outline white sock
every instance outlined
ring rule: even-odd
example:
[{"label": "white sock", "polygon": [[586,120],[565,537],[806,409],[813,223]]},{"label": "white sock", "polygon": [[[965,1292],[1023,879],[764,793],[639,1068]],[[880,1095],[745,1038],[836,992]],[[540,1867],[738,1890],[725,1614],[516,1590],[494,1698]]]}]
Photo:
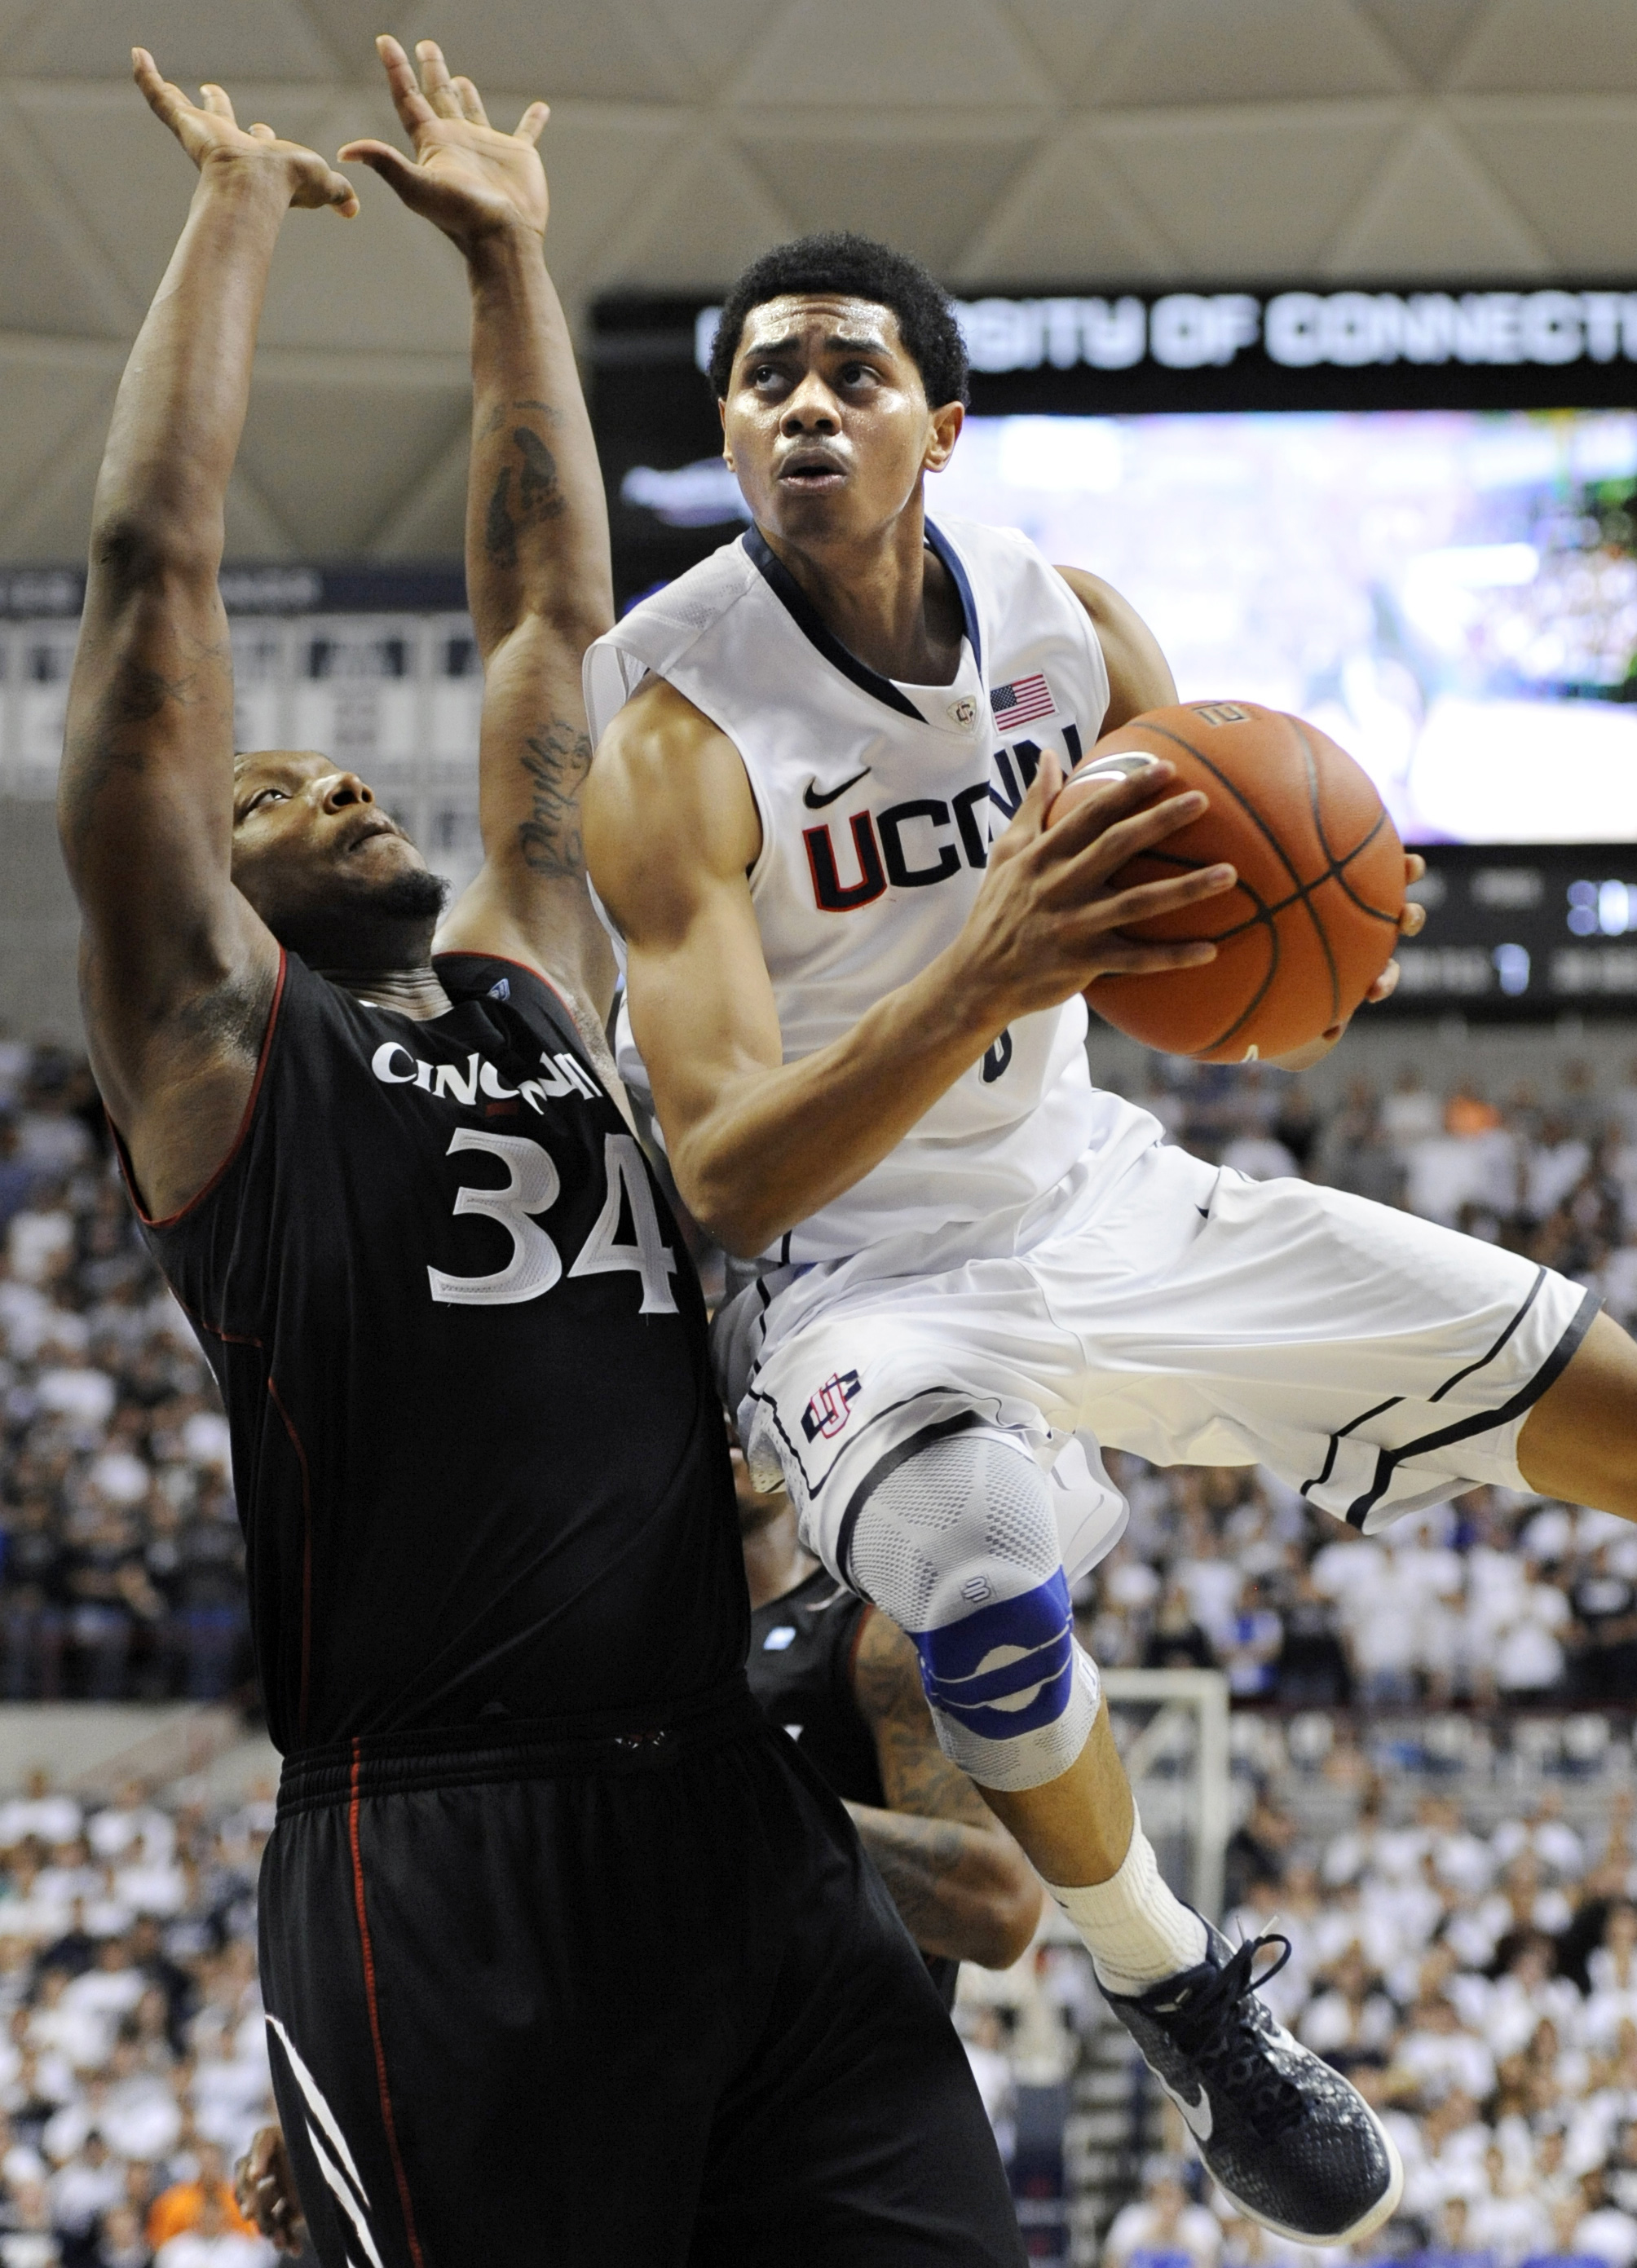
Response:
[{"label": "white sock", "polygon": [[1162,1980],[1204,1961],[1208,1944],[1204,1922],[1175,1896],[1158,1872],[1154,1852],[1133,1810],[1133,1830],[1129,1850],[1114,1876],[1101,1884],[1075,1887],[1047,1886],[1091,1952],[1097,1980],[1107,1992],[1135,1998]]}]

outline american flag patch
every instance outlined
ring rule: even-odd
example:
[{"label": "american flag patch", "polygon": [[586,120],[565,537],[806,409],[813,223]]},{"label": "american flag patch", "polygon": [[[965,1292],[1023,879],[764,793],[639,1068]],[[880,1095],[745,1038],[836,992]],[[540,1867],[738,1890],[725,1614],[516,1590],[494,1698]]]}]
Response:
[{"label": "american flag patch", "polygon": [[1057,706],[1044,675],[1039,673],[990,689],[991,706],[996,723],[1005,728],[1022,725],[1052,715]]}]

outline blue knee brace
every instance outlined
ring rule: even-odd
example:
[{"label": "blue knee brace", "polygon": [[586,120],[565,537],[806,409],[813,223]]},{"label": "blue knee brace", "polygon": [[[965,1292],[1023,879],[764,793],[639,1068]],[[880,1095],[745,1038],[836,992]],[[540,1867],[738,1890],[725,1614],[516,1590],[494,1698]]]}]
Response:
[{"label": "blue knee brace", "polygon": [[865,1498],[852,1530],[848,1565],[856,1585],[912,1637],[940,1746],[978,1784],[1006,1790],[1027,1788],[1057,1777],[1075,1759],[1089,1733],[1100,1698],[1095,1668],[1073,1642],[1072,1609],[1048,1484],[1025,1447],[999,1429],[977,1424],[913,1449]]}]

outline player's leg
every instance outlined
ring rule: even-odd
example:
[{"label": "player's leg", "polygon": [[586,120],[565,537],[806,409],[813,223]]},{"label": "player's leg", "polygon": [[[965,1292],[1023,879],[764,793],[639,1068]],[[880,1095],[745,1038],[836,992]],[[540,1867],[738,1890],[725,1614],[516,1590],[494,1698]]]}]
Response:
[{"label": "player's leg", "polygon": [[[1161,2081],[1188,2116],[1214,2176],[1252,2216],[1309,2241],[1335,2243],[1366,2235],[1392,2212],[1403,2182],[1390,2141],[1354,2092],[1272,2024],[1251,1990],[1253,1949],[1236,1955],[1169,1890],[1137,1819],[1091,1662],[1076,1644],[1054,1488],[1029,1445],[1085,1363],[1079,1338],[1064,1332],[1026,1264],[977,1264],[911,1287],[854,1294],[783,1336],[777,1303],[739,1415],[753,1464],[775,1442],[811,1548],[904,1629],[915,1643],[939,1740],[1016,1835],[1091,1950],[1100,1981]],[[1080,1521],[1095,1543],[1076,1571],[1118,1536],[1117,1522]]]},{"label": "player's leg", "polygon": [[764,1918],[782,1933],[782,1954],[757,2036],[717,2102],[689,2268],[1022,2268],[1025,2252],[1004,2170],[966,2056],[926,1970],[842,1808],[792,1745],[771,1734],[755,1764],[760,1814],[778,1876],[777,1894],[764,1898]]},{"label": "player's leg", "polygon": [[[461,1756],[365,1757],[355,1798],[347,1764],[296,1771],[309,1790],[322,1771],[342,1783],[334,1797],[280,1817],[262,1875],[263,1981],[277,2100],[309,2227],[324,2268],[436,2268],[437,2263],[535,2261],[582,2268],[616,2260],[678,2268],[687,2257],[714,2102],[734,2058],[734,2032],[760,2025],[756,1955],[771,1884],[756,1819],[723,1803],[743,1777],[714,1749],[665,1759],[673,1731],[601,1768],[543,1756],[532,1778],[491,1738],[483,1762],[505,1776],[473,1786]],[[741,1743],[765,1736],[747,1700]]]},{"label": "player's leg", "polygon": [[1637,1343],[1606,1314],[1598,1314],[1560,1376],[1549,1386],[1525,1418],[1517,1440],[1517,1463],[1529,1485],[1541,1493],[1637,1521]]}]

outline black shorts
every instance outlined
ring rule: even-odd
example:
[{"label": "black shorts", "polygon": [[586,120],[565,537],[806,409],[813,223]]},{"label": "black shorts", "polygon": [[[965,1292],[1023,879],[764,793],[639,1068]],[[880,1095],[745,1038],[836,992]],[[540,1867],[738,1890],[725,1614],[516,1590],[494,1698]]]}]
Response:
[{"label": "black shorts", "polygon": [[1005,2177],[966,2058],[930,1979],[843,1810],[739,1687],[623,1721],[494,1723],[313,1752],[288,1761],[262,1877],[262,1969],[277,2099],[313,2242],[324,2268],[1014,2268],[1025,2259]]}]

